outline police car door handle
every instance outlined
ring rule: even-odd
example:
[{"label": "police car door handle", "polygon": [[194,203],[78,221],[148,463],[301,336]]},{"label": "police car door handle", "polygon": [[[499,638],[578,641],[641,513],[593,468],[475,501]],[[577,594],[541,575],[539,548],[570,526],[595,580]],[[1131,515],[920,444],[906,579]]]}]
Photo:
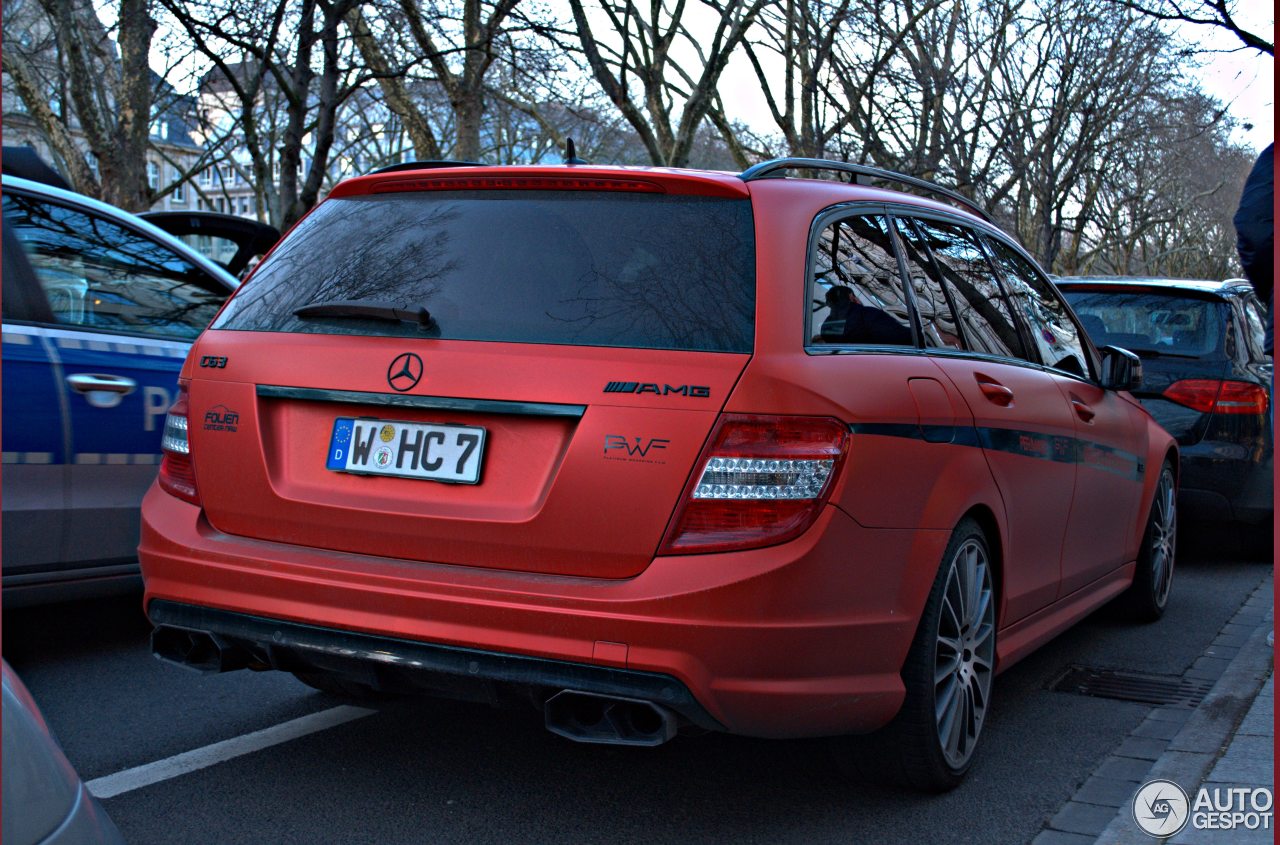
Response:
[{"label": "police car door handle", "polygon": [[90,406],[97,408],[109,409],[119,406],[125,396],[135,391],[137,387],[136,381],[125,377],[108,374],[78,373],[66,377],[66,381],[72,389],[83,395]]},{"label": "police car door handle", "polygon": [[132,393],[137,387],[136,381],[125,377],[108,374],[79,373],[67,376],[66,380],[71,387],[78,392],[85,393],[96,391],[103,391],[125,395]]}]

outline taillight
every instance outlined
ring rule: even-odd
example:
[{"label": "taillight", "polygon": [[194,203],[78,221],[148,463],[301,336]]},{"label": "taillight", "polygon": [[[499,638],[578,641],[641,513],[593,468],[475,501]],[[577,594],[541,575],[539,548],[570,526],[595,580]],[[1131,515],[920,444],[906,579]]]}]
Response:
[{"label": "taillight", "polygon": [[195,477],[188,436],[188,393],[186,385],[180,383],[177,398],[169,410],[165,421],[161,444],[163,455],[158,478],[161,488],[173,495],[195,505],[201,505]]},{"label": "taillight", "polygon": [[835,419],[823,418],[740,415],[723,415],[703,452],[674,519],[662,543],[660,554],[708,553],[761,547],[783,543],[800,535],[814,523],[828,499],[846,452],[849,427]]},{"label": "taillight", "polygon": [[1266,413],[1268,406],[1268,395],[1264,387],[1254,383],[1237,381],[1225,381],[1213,379],[1187,379],[1178,381],[1168,387],[1162,394],[1166,399],[1203,413],[1238,414],[1260,415]]}]

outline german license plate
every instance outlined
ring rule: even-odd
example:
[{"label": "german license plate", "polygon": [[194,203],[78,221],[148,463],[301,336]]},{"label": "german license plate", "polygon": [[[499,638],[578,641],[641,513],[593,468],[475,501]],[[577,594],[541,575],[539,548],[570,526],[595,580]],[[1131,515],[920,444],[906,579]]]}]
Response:
[{"label": "german license plate", "polygon": [[403,477],[464,484],[479,483],[486,431],[480,427],[354,418],[336,418],[326,462],[327,469],[340,472]]}]

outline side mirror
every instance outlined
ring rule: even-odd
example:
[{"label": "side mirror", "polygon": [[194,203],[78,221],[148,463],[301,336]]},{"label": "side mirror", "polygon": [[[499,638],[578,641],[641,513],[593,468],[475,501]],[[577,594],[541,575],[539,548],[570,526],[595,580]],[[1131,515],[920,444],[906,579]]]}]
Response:
[{"label": "side mirror", "polygon": [[1137,355],[1125,349],[1113,346],[1105,346],[1100,350],[1102,359],[1100,380],[1102,388],[1119,391],[1131,391],[1136,389],[1142,384],[1143,372],[1141,360]]}]

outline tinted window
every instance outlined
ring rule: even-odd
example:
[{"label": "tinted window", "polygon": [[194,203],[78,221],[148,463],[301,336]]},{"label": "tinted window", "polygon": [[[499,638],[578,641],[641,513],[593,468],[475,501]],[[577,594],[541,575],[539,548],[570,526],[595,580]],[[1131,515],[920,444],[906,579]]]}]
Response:
[{"label": "tinted window", "polygon": [[895,218],[894,223],[903,251],[908,277],[911,281],[916,305],[924,332],[925,347],[938,348],[964,349],[964,344],[954,313],[954,309],[938,272],[922,239],[910,220],[905,218]]},{"label": "tinted window", "polygon": [[1227,306],[1222,301],[1182,296],[1170,292],[1096,289],[1072,289],[1063,292],[1097,347],[1111,345],[1137,352],[1175,354],[1198,357],[1224,355]]},{"label": "tinted window", "polygon": [[[329,200],[317,207],[274,252],[219,318],[216,328],[305,333],[426,336],[453,339],[744,352],[753,347],[755,282],[753,225],[749,201],[615,192],[478,191],[408,193]],[[412,310],[425,306],[433,321],[423,330],[414,324],[339,317],[296,317],[294,311],[304,305],[360,299]]]},{"label": "tinted window", "polygon": [[1003,356],[1025,357],[1021,341],[1007,303],[992,269],[973,236],[966,230],[954,225],[930,220],[916,220],[959,311],[957,315],[972,350]]},{"label": "tinted window", "polygon": [[107,219],[16,193],[6,193],[3,202],[5,221],[24,245],[57,323],[160,337],[195,338],[205,327],[229,292],[219,283],[167,247]]},{"label": "tinted window", "polygon": [[816,243],[810,289],[811,309],[810,338],[815,343],[890,345],[914,345],[909,314],[898,266],[883,216],[859,216],[846,218],[826,225]]},{"label": "tinted window", "polygon": [[1085,378],[1089,373],[1088,361],[1078,329],[1072,321],[1067,308],[1049,282],[1021,255],[1004,243],[988,238],[995,262],[1001,272],[1011,300],[1029,327],[1034,349],[1040,361],[1047,365]]}]

